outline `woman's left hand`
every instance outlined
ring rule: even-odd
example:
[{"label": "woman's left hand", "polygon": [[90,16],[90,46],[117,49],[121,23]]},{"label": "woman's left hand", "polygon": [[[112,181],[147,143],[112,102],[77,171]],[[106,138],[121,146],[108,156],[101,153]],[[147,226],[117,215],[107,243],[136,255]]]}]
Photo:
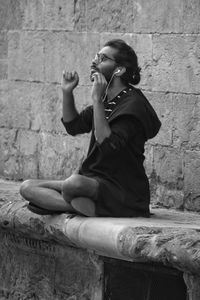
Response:
[{"label": "woman's left hand", "polygon": [[107,84],[107,82],[103,74],[98,72],[97,72],[93,74],[94,78],[92,90],[92,94],[91,94],[93,102],[96,101],[102,101],[103,96],[104,96]]}]

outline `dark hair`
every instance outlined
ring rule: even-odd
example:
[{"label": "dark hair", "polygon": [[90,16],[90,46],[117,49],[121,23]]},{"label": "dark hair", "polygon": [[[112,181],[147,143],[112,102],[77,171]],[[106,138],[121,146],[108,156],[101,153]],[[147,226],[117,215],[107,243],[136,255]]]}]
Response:
[{"label": "dark hair", "polygon": [[103,46],[108,46],[113,48],[117,50],[117,54],[115,55],[115,59],[118,64],[120,64],[126,68],[126,72],[121,76],[121,78],[126,85],[130,84],[135,85],[139,83],[141,78],[140,73],[141,69],[138,65],[138,59],[136,54],[134,50],[124,41],[120,39],[114,39],[109,41]]}]

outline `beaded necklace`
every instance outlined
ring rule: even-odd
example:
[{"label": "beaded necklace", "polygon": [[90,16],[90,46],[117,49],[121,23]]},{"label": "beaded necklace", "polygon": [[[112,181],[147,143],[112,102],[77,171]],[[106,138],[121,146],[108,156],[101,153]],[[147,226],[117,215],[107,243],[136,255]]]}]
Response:
[{"label": "beaded necklace", "polygon": [[119,102],[121,98],[123,95],[128,93],[128,92],[133,90],[134,89],[130,86],[129,86],[124,89],[110,101],[107,101],[107,98],[105,99],[104,104],[104,109],[106,118],[107,120],[110,116],[110,115],[116,106]]}]

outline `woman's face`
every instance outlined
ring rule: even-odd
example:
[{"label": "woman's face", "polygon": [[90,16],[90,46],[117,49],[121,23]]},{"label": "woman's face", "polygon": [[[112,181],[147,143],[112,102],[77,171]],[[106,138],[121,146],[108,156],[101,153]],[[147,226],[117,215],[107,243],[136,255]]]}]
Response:
[{"label": "woman's face", "polygon": [[117,52],[117,50],[111,47],[107,46],[105,46],[98,52],[92,62],[91,68],[91,72],[90,76],[92,80],[92,74],[96,73],[94,72],[99,72],[103,74],[108,82],[109,82],[111,78],[117,67],[117,63],[115,60],[115,56]]}]

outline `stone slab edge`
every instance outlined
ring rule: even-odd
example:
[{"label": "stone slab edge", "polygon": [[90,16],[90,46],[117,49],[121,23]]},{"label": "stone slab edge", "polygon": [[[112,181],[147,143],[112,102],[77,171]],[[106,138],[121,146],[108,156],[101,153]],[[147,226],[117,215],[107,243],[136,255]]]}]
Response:
[{"label": "stone slab edge", "polygon": [[19,183],[7,182],[0,181],[0,230],[21,237],[25,236],[37,240],[50,242],[63,246],[71,246],[86,249],[99,255],[135,262],[156,263],[160,263],[166,266],[175,268],[187,273],[200,276],[200,217],[198,214],[162,209],[152,209],[153,214],[151,218],[88,218],[69,214],[65,214],[46,216],[40,216],[30,212],[27,208],[27,202],[20,197],[19,192]]}]

